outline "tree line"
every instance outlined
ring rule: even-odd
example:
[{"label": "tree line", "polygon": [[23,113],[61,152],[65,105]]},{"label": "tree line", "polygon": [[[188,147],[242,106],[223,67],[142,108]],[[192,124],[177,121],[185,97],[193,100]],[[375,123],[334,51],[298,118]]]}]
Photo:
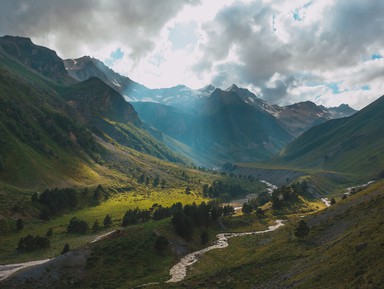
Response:
[{"label": "tree line", "polygon": [[231,184],[225,183],[219,180],[215,180],[212,184],[212,185],[205,184],[203,187],[203,193],[204,197],[215,198],[219,198],[224,201],[227,201],[235,197],[240,196],[247,195],[245,194],[249,193],[244,187],[239,184]]}]

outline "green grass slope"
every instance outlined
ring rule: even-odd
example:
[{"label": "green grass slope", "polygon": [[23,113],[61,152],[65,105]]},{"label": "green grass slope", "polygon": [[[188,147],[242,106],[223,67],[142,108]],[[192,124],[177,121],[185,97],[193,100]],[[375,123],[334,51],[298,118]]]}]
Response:
[{"label": "green grass slope", "polygon": [[35,190],[54,186],[85,185],[95,183],[104,183],[108,178],[116,173],[103,164],[102,157],[116,151],[116,147],[110,152],[95,138],[95,134],[101,137],[103,141],[118,143],[123,147],[129,147],[143,153],[152,155],[161,159],[182,163],[188,162],[175,154],[160,141],[154,138],[141,128],[141,122],[133,108],[130,104],[125,102],[122,96],[98,79],[91,79],[85,82],[67,86],[60,85],[41,76],[36,71],[24,65],[0,49],[0,182],[21,188]]},{"label": "green grass slope", "polygon": [[[48,286],[54,282],[56,288],[138,288],[145,283],[147,288],[260,288],[278,289],[283,288],[336,288],[340,289],[359,288],[381,289],[384,281],[381,270],[384,265],[381,252],[384,243],[383,218],[381,211],[384,201],[384,181],[381,181],[319,212],[299,215],[291,215],[285,222],[285,226],[275,231],[266,234],[237,237],[230,239],[228,247],[211,251],[199,257],[198,261],[188,268],[187,279],[177,283],[162,283],[169,279],[169,270],[185,252],[197,250],[206,246],[200,244],[199,237],[201,230],[196,230],[192,241],[186,242],[175,234],[169,219],[132,226],[122,230],[101,242],[82,247],[42,267],[17,274],[2,284],[4,288],[32,288]],[[225,219],[223,223],[231,231],[240,231],[263,230],[273,220],[261,219],[253,214]],[[294,231],[299,220],[305,220],[310,228],[309,234],[301,240],[294,236]],[[158,236],[165,236],[169,241],[168,247],[162,251],[156,250],[155,245]],[[209,239],[214,241],[214,235],[224,229],[218,225],[208,228]],[[66,235],[56,227],[54,236]],[[91,239],[88,235],[83,238]]]},{"label": "green grass slope", "polygon": [[47,86],[39,85],[31,86],[31,79],[23,78],[1,65],[0,70],[0,129],[1,133],[0,148],[0,180],[5,183],[31,189],[56,183],[60,186],[77,183],[81,179],[86,183],[94,180],[91,175],[98,175],[93,168],[92,156],[100,149],[91,135],[90,131],[57,110],[58,95]]},{"label": "green grass slope", "polygon": [[201,257],[199,262],[193,265],[190,271],[190,277],[178,284],[166,286],[154,286],[149,288],[260,288],[268,288],[272,289],[283,288],[336,288],[340,289],[359,288],[382,288],[384,284],[384,279],[381,269],[384,265],[382,255],[384,240],[382,205],[384,205],[384,182],[380,182],[322,211],[304,218],[310,228],[310,234],[302,240],[298,240],[293,233],[298,220],[293,219],[286,223],[286,226],[269,235],[240,237],[231,239],[229,247],[223,250],[214,250]]},{"label": "green grass slope", "polygon": [[315,127],[306,132],[287,146],[273,162],[289,166],[305,168],[315,168],[355,174],[364,179],[375,178],[383,171],[384,163],[384,97],[381,97],[370,105],[350,117],[331,121]]}]

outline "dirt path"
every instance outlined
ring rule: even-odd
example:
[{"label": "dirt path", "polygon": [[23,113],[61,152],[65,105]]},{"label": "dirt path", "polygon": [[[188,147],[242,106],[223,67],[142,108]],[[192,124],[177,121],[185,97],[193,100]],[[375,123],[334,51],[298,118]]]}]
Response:
[{"label": "dirt path", "polygon": [[112,234],[116,232],[116,230],[112,230],[114,231],[111,231],[102,235],[101,235],[97,237],[93,240],[89,243],[94,243],[99,241]]},{"label": "dirt path", "polygon": [[[56,259],[54,258],[50,259],[48,259],[33,261],[31,261],[23,263],[14,264],[0,265],[0,282],[6,279],[18,271],[24,269],[34,266],[40,265],[52,260]],[[116,232],[116,230],[114,230],[109,232],[102,235],[98,236],[89,243],[94,243],[99,241]]]},{"label": "dirt path", "polygon": [[32,261],[28,262],[15,264],[1,265],[0,266],[0,281],[2,281],[9,277],[18,271],[26,268],[38,265],[43,264],[53,259],[45,259],[43,260]]},{"label": "dirt path", "polygon": [[182,281],[186,277],[187,273],[187,267],[193,264],[198,261],[198,257],[202,255],[211,250],[216,249],[224,248],[228,246],[228,239],[235,237],[242,236],[257,234],[261,234],[273,231],[284,225],[282,220],[276,220],[276,225],[272,226],[269,226],[267,230],[262,231],[258,231],[238,233],[223,233],[216,235],[217,240],[213,245],[198,251],[196,251],[185,256],[176,264],[170,270],[171,279],[168,280],[167,283],[173,283]]}]

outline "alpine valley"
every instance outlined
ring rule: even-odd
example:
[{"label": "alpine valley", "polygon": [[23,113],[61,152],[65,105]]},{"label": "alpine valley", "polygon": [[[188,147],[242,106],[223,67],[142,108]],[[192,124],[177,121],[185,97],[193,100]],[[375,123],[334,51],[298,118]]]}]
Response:
[{"label": "alpine valley", "polygon": [[88,56],[63,60],[51,49],[36,45],[27,37],[2,36],[0,43],[0,288],[7,288],[351,288],[383,288],[384,213],[384,96],[357,112],[346,104],[335,107],[326,107],[307,101],[284,106],[269,103],[249,90],[233,85],[225,89],[211,85],[195,90],[183,85],[168,88],[152,89],[115,72],[99,60]]}]

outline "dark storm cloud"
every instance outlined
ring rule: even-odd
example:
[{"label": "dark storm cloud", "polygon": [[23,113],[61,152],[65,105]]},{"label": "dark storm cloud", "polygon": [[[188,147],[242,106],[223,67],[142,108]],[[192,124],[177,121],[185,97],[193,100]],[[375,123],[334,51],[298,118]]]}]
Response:
[{"label": "dark storm cloud", "polygon": [[104,0],[36,0],[32,1],[22,0],[0,0],[0,34],[6,34],[30,37],[37,42],[56,48],[63,57],[79,57],[79,54],[85,47],[92,51],[110,43],[123,43],[131,49],[131,57],[139,59],[154,47],[154,38],[169,19],[173,17],[187,4],[196,4],[200,1],[188,0],[164,0],[160,1],[146,0],[116,0],[112,1]]}]

